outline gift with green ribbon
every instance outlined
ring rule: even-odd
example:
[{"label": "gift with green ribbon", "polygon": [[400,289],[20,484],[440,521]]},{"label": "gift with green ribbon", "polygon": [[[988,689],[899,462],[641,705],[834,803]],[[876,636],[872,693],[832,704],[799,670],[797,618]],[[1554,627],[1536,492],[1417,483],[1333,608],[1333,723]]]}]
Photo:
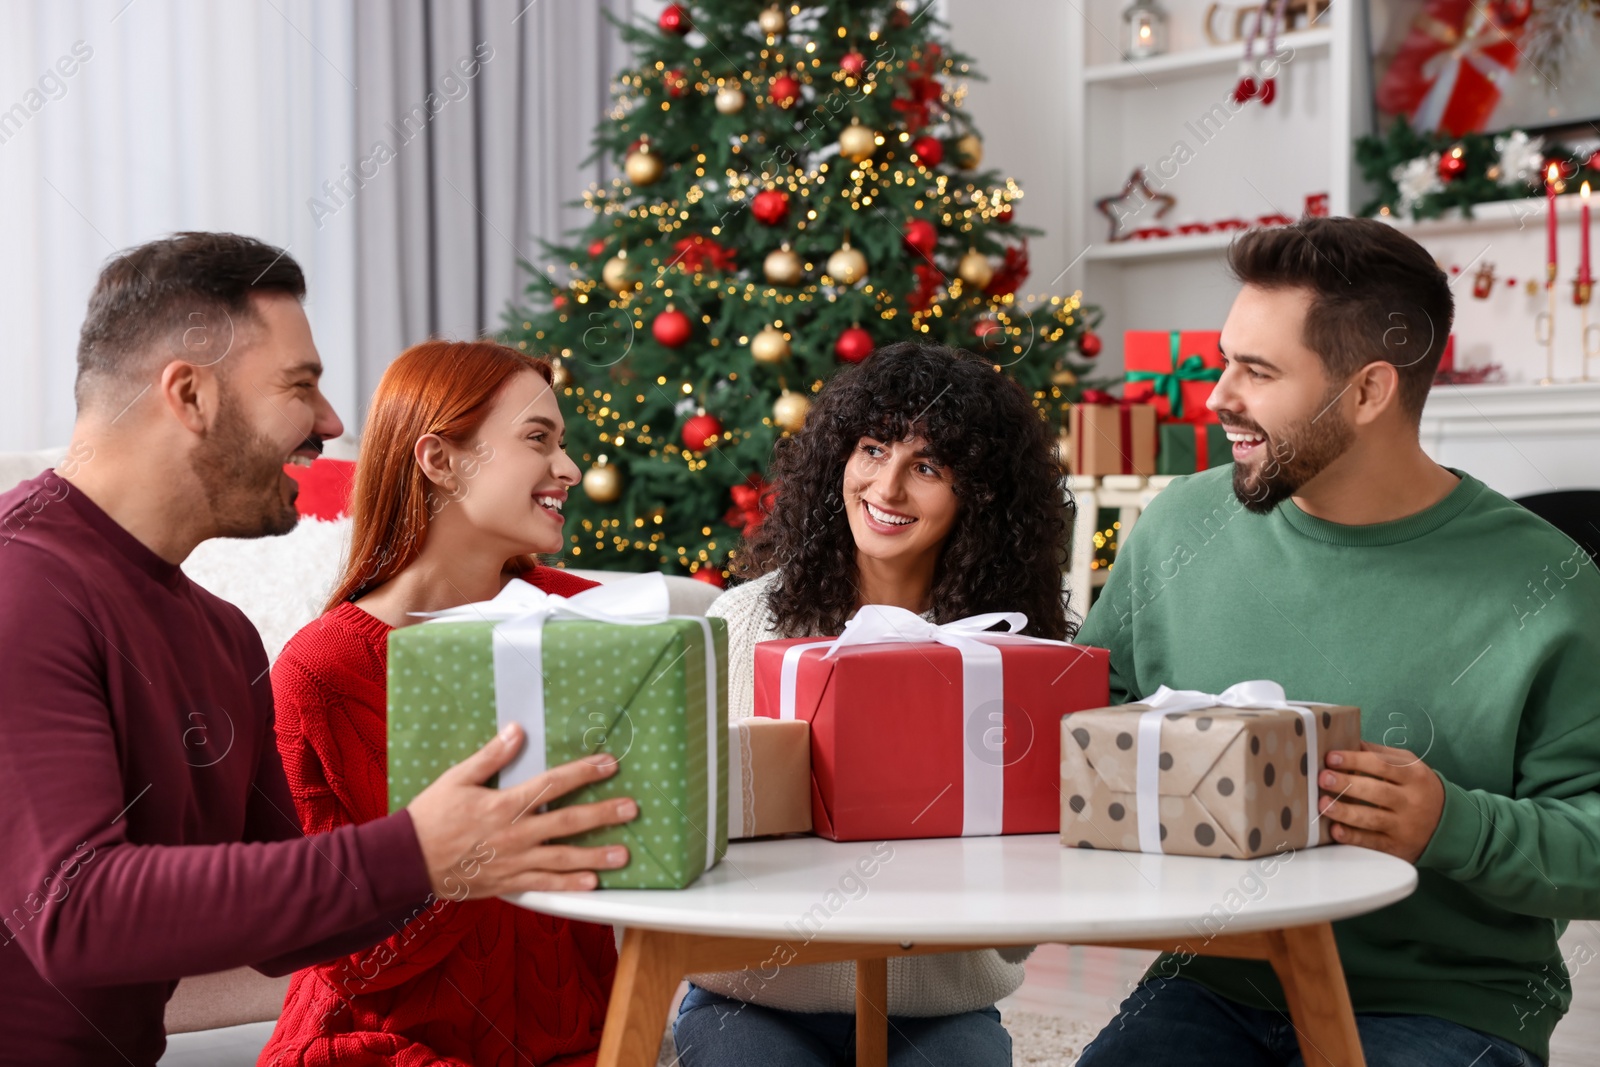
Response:
[{"label": "gift with green ribbon", "polygon": [[1156,474],[1190,474],[1232,462],[1231,445],[1227,438],[1225,429],[1218,423],[1166,422],[1157,427]]},{"label": "gift with green ribbon", "polygon": [[618,773],[551,802],[554,807],[632,796],[641,812],[631,823],[586,832],[565,840],[577,846],[627,845],[631,855],[627,867],[598,872],[601,888],[684,888],[720,860],[727,845],[727,633],[723,619],[669,615],[666,580],[657,573],[600,586],[571,597],[554,596],[516,579],[492,600],[428,614],[426,623],[395,629],[388,640],[388,766],[391,811],[403,808],[445,769],[472,754],[511,721],[523,726],[525,745],[493,784],[506,789],[551,768],[601,751],[619,761]]},{"label": "gift with green ribbon", "polygon": [[1220,332],[1214,331],[1175,331],[1127,331],[1124,337],[1124,356],[1126,371],[1125,399],[1153,403],[1161,420],[1197,423],[1218,421],[1205,405],[1221,374]]}]

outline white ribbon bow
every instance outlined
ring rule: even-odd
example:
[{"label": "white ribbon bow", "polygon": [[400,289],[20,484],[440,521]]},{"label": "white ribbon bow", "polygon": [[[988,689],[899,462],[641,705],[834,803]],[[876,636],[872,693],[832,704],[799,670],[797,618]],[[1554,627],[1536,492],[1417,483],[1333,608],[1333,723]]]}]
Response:
[{"label": "white ribbon bow", "polygon": [[[413,612],[431,622],[495,621],[492,637],[493,663],[498,725],[501,729],[514,722],[522,726],[527,740],[515,758],[498,773],[502,789],[528,780],[547,770],[545,754],[546,715],[542,663],[542,634],[545,623],[553,619],[581,619],[619,625],[651,625],[669,620],[670,592],[664,576],[658,572],[591,587],[570,597],[549,593],[515,577],[491,600],[430,612]],[[705,635],[708,821],[706,870],[715,864],[718,821],[718,704],[719,684],[715,644],[709,619],[695,617]]]},{"label": "white ribbon bow", "polygon": [[[1004,798],[1004,759],[984,759],[971,742],[980,713],[996,725],[1003,742],[1003,710],[993,710],[1003,699],[1004,686],[1001,656],[997,645],[1027,643],[1067,644],[1005,631],[989,632],[989,627],[1003,623],[1013,632],[1027,625],[1027,615],[1015,612],[982,614],[944,624],[935,624],[906,609],[889,605],[863,605],[847,623],[843,633],[831,642],[791,646],[785,653],[780,678],[780,718],[796,718],[798,668],[803,655],[822,650],[821,660],[830,660],[845,648],[866,644],[935,642],[956,648],[962,657],[963,755],[963,836],[985,836],[1002,834]],[[993,729],[983,731],[981,737],[993,736]]]},{"label": "white ribbon bow", "polygon": [[1320,761],[1314,707],[1328,706],[1317,702],[1289,702],[1280,683],[1268,680],[1252,680],[1234,684],[1218,695],[1194,690],[1174,690],[1162,685],[1150,696],[1135,703],[1148,707],[1140,715],[1137,734],[1136,767],[1136,808],[1141,852],[1162,853],[1159,818],[1159,767],[1161,725],[1165,715],[1216,707],[1243,709],[1291,710],[1299,713],[1304,721],[1307,750],[1308,829],[1307,847],[1316,847],[1319,836],[1317,802],[1319,791],[1316,783]]}]

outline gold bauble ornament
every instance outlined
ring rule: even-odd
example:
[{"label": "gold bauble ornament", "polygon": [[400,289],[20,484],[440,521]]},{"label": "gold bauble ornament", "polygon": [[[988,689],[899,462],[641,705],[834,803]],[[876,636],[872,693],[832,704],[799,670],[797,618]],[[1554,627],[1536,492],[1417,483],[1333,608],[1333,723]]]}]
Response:
[{"label": "gold bauble ornament", "polygon": [[797,286],[803,279],[803,265],[800,257],[785,244],[778,249],[768,254],[763,263],[764,276],[769,283],[786,286]]},{"label": "gold bauble ornament", "polygon": [[1078,377],[1073,370],[1065,368],[1059,368],[1051,374],[1051,383],[1060,387],[1072,387],[1078,384]]},{"label": "gold bauble ornament", "polygon": [[963,169],[974,169],[981,163],[983,156],[983,147],[982,142],[976,135],[967,134],[956,141],[953,147],[953,154],[957,166]]},{"label": "gold bauble ornament", "polygon": [[620,471],[612,465],[602,462],[586,471],[582,479],[582,486],[587,496],[596,503],[607,504],[615,502],[620,498],[622,487],[622,480]]},{"label": "gold bauble ornament", "polygon": [[623,250],[606,262],[602,269],[602,280],[607,287],[618,293],[630,291],[638,286]]},{"label": "gold bauble ornament", "polygon": [[801,393],[785,390],[773,405],[772,416],[774,423],[784,430],[794,432],[802,428],[811,406],[811,400]]},{"label": "gold bauble ornament", "polygon": [[550,360],[552,373],[552,387],[557,390],[563,390],[571,386],[573,381],[571,371],[560,358]]},{"label": "gold bauble ornament", "polygon": [[762,11],[758,17],[758,24],[763,33],[769,36],[776,36],[785,32],[788,26],[787,18],[780,6],[774,5]]},{"label": "gold bauble ornament", "polygon": [[853,285],[866,275],[868,266],[864,256],[860,251],[853,248],[846,239],[841,247],[830,256],[827,263],[827,273],[834,281],[844,285]]},{"label": "gold bauble ornament", "polygon": [[781,331],[771,325],[760,330],[750,341],[751,356],[759,363],[774,364],[781,362],[790,356],[790,342]]},{"label": "gold bauble ornament", "polygon": [[745,105],[746,97],[741,87],[736,84],[727,84],[719,88],[714,99],[715,107],[718,112],[725,115],[732,115],[741,111]]},{"label": "gold bauble ornament", "polygon": [[641,145],[639,149],[629,153],[625,161],[625,172],[631,184],[638,186],[647,186],[659,180],[662,175],[664,167],[660,157],[650,151],[648,145]]},{"label": "gold bauble ornament", "polygon": [[970,249],[959,262],[958,274],[962,281],[974,288],[981,289],[988,285],[995,273],[988,258],[974,249]]},{"label": "gold bauble ornament", "polygon": [[840,154],[854,162],[859,163],[871,157],[876,150],[877,132],[870,128],[853,121],[840,135],[838,142]]}]

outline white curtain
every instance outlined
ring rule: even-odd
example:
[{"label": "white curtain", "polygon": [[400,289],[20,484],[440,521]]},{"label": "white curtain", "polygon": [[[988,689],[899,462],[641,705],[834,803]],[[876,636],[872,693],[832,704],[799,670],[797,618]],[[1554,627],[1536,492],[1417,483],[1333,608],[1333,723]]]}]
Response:
[{"label": "white curtain", "polygon": [[497,331],[530,279],[521,262],[543,265],[538,238],[558,238],[591,216],[567,205],[589,185],[612,176],[604,159],[583,167],[595,126],[610,105],[610,78],[628,60],[606,18],[652,17],[662,4],[609,0],[356,0],[357,143],[368,181],[351,198],[359,258],[358,334],[361,395],[369,396],[384,368],[404,347],[430,337],[466,339]]},{"label": "white curtain", "polygon": [[354,13],[349,3],[311,0],[108,0],[11,2],[0,5],[0,215],[0,383],[0,450],[33,449],[66,442],[74,417],[72,390],[78,329],[95,276],[111,253],[179,229],[232,230],[286,247],[307,272],[310,291],[306,305],[327,370],[325,389],[344,415],[356,405],[353,230],[316,226],[305,206],[306,195],[349,158],[354,118]]},{"label": "white curtain", "polygon": [[[564,205],[610,173],[605,161],[581,168],[595,126],[608,107],[610,78],[628,59],[603,15],[653,18],[663,0],[5,0],[0,6],[0,284],[0,452],[64,444],[71,430],[77,334],[93,279],[113,252],[182,229],[232,230],[286,247],[308,274],[307,311],[327,370],[324,388],[354,433],[374,384],[393,355],[430,335],[467,338],[495,330],[527,281],[518,260],[539,260],[537,237],[558,237],[588,216]],[[408,116],[437,93],[435,111],[402,143]],[[393,158],[373,160],[374,142],[386,139]],[[475,59],[476,73],[466,78],[458,64]]]}]

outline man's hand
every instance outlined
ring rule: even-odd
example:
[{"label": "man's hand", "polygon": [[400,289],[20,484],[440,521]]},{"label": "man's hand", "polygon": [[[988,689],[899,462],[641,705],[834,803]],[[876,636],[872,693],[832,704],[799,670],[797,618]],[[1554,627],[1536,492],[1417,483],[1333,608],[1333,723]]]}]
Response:
[{"label": "man's hand", "polygon": [[450,900],[489,898],[517,892],[594,889],[599,882],[594,870],[620,868],[628,862],[628,850],[621,846],[583,848],[546,842],[605,826],[626,823],[638,815],[638,807],[631,798],[564,807],[540,814],[536,809],[583,786],[612,776],[618,767],[613,757],[601,754],[555,767],[511,789],[490,789],[482,784],[511,760],[523,741],[523,730],[512,724],[476,753],[447,770],[408,806],[435,894]]},{"label": "man's hand", "polygon": [[1335,841],[1383,851],[1415,863],[1427,846],[1441,818],[1445,792],[1439,777],[1418,757],[1406,750],[1362,741],[1360,751],[1330,751],[1325,760],[1330,769],[1321,771],[1318,785],[1328,793],[1318,800],[1322,815],[1333,822],[1332,835]]}]

